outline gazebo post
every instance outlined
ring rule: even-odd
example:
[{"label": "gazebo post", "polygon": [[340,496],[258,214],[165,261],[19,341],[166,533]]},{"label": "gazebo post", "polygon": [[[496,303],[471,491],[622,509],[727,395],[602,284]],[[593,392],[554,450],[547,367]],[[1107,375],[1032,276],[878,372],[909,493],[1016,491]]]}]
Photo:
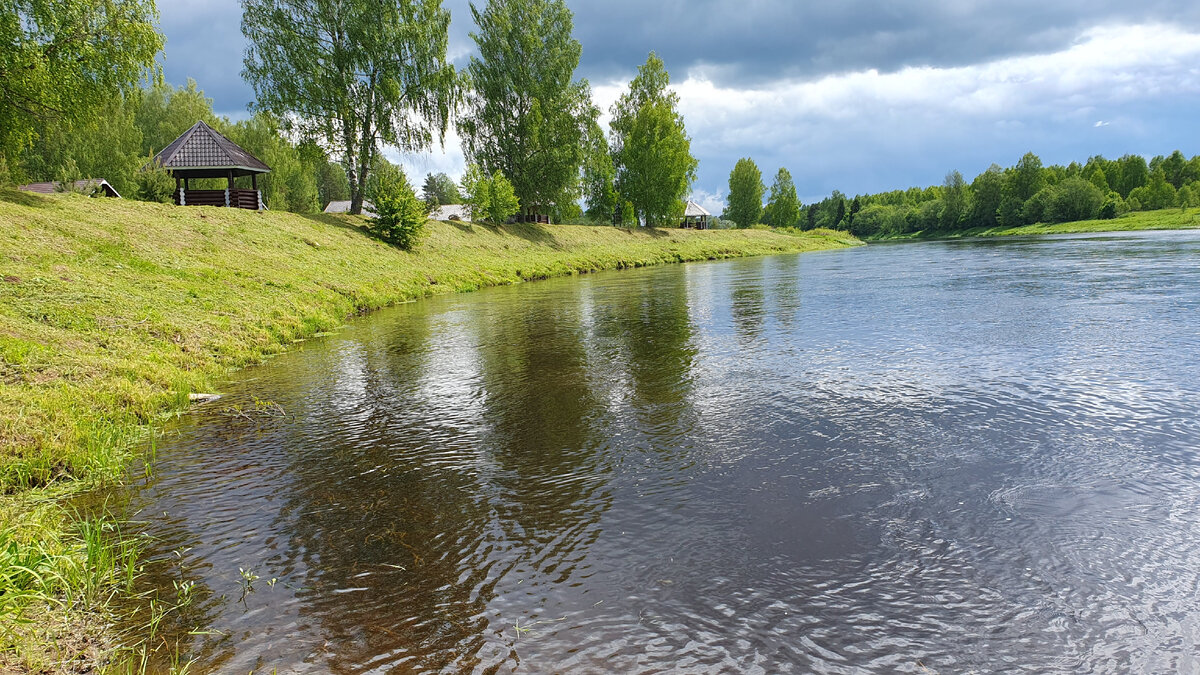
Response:
[{"label": "gazebo post", "polygon": [[225,197],[225,206],[227,207],[231,206],[231,200],[233,199],[234,191],[234,173],[232,169],[229,169],[227,176],[228,182]]}]

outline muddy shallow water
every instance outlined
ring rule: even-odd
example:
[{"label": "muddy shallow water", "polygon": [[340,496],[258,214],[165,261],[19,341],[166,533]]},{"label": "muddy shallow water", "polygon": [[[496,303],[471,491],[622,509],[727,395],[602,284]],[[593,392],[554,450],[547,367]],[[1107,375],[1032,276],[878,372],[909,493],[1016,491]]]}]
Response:
[{"label": "muddy shallow water", "polygon": [[525,672],[1200,671],[1200,232],[1175,232],[883,245],[843,251],[675,266],[544,282],[418,302],[382,312],[236,376],[220,401],[197,407],[159,440],[153,476],[126,496],[150,543],[150,582],[172,597],[172,581],[195,581],[194,602],[166,626],[196,660],[192,672],[365,672],[458,671]]}]

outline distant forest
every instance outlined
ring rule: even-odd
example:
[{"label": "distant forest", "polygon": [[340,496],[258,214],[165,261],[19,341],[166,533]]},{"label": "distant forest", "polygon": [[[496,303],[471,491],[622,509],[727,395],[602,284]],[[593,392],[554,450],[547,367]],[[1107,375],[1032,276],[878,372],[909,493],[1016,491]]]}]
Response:
[{"label": "distant forest", "polygon": [[[837,191],[820,202],[802,207],[796,223],[765,223],[774,226],[796,226],[802,229],[829,228],[848,230],[860,238],[890,237],[919,232],[948,233],[970,229],[1115,218],[1125,213],[1180,207],[1200,207],[1200,155],[1188,159],[1178,150],[1167,156],[1156,156],[1148,162],[1143,156],[1127,155],[1113,161],[1097,155],[1080,164],[1044,166],[1034,153],[1025,154],[1013,167],[1003,168],[995,164],[968,183],[959,171],[950,171],[942,185],[849,197]],[[763,212],[764,222],[771,219],[770,203]]]}]

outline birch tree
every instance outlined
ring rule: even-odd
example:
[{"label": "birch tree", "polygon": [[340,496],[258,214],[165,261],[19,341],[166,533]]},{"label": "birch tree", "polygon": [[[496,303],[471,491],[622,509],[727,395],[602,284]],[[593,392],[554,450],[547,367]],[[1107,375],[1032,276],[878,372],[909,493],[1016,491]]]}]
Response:
[{"label": "birch tree", "polygon": [[242,30],[249,42],[245,55],[243,75],[255,89],[258,109],[269,111],[298,128],[304,135],[322,140],[340,159],[350,184],[351,213],[360,214],[369,173],[387,144],[406,152],[429,150],[435,139],[442,143],[459,96],[459,77],[446,58],[450,15],[439,0],[243,0]]},{"label": "birch tree", "polygon": [[502,172],[510,181],[526,215],[545,213],[555,205],[574,201],[580,193],[580,168],[584,161],[584,137],[590,121],[598,117],[587,81],[573,78],[583,49],[573,35],[573,16],[563,0],[490,0],[482,12],[472,3],[471,9],[478,31],[471,34],[479,49],[479,57],[472,57],[467,70],[472,89],[467,98],[464,118],[459,124],[468,160],[479,164],[485,173]]},{"label": "birch tree", "polygon": [[678,111],[678,95],[668,89],[669,76],[663,62],[652,51],[646,63],[639,67],[638,75],[631,81],[629,90],[621,96],[612,108],[611,131],[616,190],[622,200],[632,204],[637,218],[644,220],[647,226],[664,224],[680,217],[684,208],[683,200],[696,176],[697,161],[690,153],[690,139],[686,134],[683,117]]}]

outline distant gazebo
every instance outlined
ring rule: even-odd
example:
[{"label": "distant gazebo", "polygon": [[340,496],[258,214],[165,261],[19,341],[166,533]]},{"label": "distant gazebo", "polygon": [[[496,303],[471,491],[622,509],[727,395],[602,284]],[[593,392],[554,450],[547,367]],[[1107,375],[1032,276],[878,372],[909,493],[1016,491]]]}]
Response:
[{"label": "distant gazebo", "polygon": [[684,217],[681,226],[683,228],[708,229],[710,213],[694,201],[688,200],[685,207]]},{"label": "distant gazebo", "polygon": [[[165,148],[154,158],[153,163],[160,165],[176,180],[175,203],[181,206],[221,206],[257,210],[265,209],[257,183],[257,175],[271,172],[269,166],[200,120],[192,127]],[[225,190],[191,190],[188,179],[226,178],[228,182]],[[251,175],[252,189],[238,189],[233,186],[235,177]]]}]

